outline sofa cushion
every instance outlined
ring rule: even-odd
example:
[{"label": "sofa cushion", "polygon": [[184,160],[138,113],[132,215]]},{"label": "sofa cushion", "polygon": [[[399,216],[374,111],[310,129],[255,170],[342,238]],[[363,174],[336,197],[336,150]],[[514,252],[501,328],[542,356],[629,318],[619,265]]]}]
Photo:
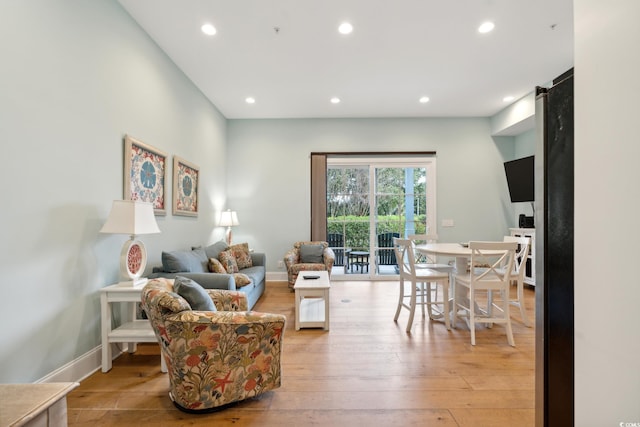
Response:
[{"label": "sofa cushion", "polygon": [[324,247],[321,245],[300,245],[300,261],[303,263],[324,263],[323,257]]},{"label": "sofa cushion", "polygon": [[230,274],[237,273],[239,272],[238,264],[232,251],[230,250],[226,250],[219,253],[219,259],[222,264],[225,268],[226,272]]},{"label": "sofa cushion", "polygon": [[233,274],[237,289],[243,287],[252,283],[252,282],[248,275],[241,273],[237,273]]},{"label": "sofa cushion", "polygon": [[210,258],[209,261],[209,271],[213,273],[217,273],[226,274],[226,272],[225,268],[220,261],[216,258]]},{"label": "sofa cushion", "polygon": [[229,248],[233,253],[239,268],[240,269],[251,267],[253,266],[248,244],[249,243],[239,243],[241,244],[236,244],[229,247]]},{"label": "sofa cushion", "polygon": [[240,272],[248,277],[254,285],[262,283],[265,279],[265,268],[262,266],[255,266],[240,270],[242,271]]},{"label": "sofa cushion", "polygon": [[173,287],[175,292],[186,300],[194,311],[217,311],[215,306],[211,298],[203,287],[191,279],[180,276],[176,276]]},{"label": "sofa cushion", "polygon": [[203,272],[208,272],[208,259],[204,249],[199,248],[191,251],[186,250],[180,251],[165,252],[163,251],[161,256],[164,271],[172,273],[183,272],[192,272],[196,273]]}]

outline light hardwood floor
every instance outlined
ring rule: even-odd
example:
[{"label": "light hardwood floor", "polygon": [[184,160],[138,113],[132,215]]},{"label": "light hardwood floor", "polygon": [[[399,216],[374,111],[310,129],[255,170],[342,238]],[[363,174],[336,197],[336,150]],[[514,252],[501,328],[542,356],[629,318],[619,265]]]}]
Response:
[{"label": "light hardwood floor", "polygon": [[[99,371],[83,381],[68,397],[69,426],[200,426],[459,426],[534,426],[534,329],[523,326],[517,310],[511,310],[516,348],[508,346],[503,326],[497,325],[490,329],[478,327],[475,347],[470,345],[469,331],[464,321],[459,321],[458,328],[449,332],[440,321],[428,321],[417,312],[410,335],[405,332],[408,313],[404,309],[397,324],[393,320],[397,299],[398,282],[351,282],[332,282],[331,295],[331,330],[311,329],[294,331],[294,298],[284,282],[270,282],[255,310],[286,314],[287,322],[284,338],[282,368],[282,387],[217,413],[198,415],[186,414],[176,409],[169,400],[167,375],[160,372],[159,350],[156,344],[140,344],[135,354],[124,354],[115,360],[111,371],[105,374]],[[534,322],[534,290],[528,287],[525,292],[529,316]]]}]

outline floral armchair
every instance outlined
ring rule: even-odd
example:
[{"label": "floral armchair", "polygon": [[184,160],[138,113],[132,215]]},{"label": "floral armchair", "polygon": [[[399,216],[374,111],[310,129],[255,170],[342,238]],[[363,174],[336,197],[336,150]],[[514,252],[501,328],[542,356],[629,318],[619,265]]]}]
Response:
[{"label": "floral armchair", "polygon": [[333,250],[328,246],[328,242],[320,241],[299,241],[294,244],[294,247],[285,254],[284,259],[288,274],[288,279],[289,287],[293,288],[298,275],[300,271],[318,271],[327,270],[330,277],[332,268],[334,263],[335,257]]},{"label": "floral armchair", "polygon": [[158,278],[150,281],[142,290],[142,304],[160,344],[162,356],[166,363],[170,384],[170,397],[178,408],[187,412],[210,412],[224,405],[260,395],[281,385],[281,359],[282,339],[286,318],[282,315],[246,311],[248,306],[244,292],[214,289],[206,289],[218,311],[192,311],[188,302],[172,290],[174,279]]}]

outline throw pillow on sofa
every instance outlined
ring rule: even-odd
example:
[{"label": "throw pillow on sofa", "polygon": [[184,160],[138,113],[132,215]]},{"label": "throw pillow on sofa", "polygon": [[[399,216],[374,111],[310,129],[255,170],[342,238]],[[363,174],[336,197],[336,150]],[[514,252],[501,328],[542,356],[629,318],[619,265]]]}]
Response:
[{"label": "throw pillow on sofa", "polygon": [[164,271],[173,273],[184,272],[189,272],[200,273],[208,271],[208,260],[205,251],[201,248],[189,251],[187,250],[166,252],[163,251],[161,256]]},{"label": "throw pillow on sofa", "polygon": [[191,279],[180,276],[176,276],[174,283],[174,291],[188,302],[192,309],[196,311],[217,311],[215,306],[211,298],[204,288],[199,284]]},{"label": "throw pillow on sofa", "polygon": [[209,271],[213,273],[220,273],[225,274],[227,273],[224,266],[223,265],[218,259],[214,258],[210,258],[209,261]]},{"label": "throw pillow on sofa", "polygon": [[219,260],[222,264],[228,274],[238,273],[239,271],[238,265],[235,256],[231,250],[228,249],[219,253]]},{"label": "throw pillow on sofa", "polygon": [[250,284],[252,282],[251,280],[246,274],[240,273],[235,273],[234,276],[233,274],[237,289]]},{"label": "throw pillow on sofa", "polygon": [[239,244],[236,244],[229,247],[228,250],[231,250],[235,257],[239,269],[249,268],[253,266],[252,260],[249,249],[248,243],[243,243]]}]

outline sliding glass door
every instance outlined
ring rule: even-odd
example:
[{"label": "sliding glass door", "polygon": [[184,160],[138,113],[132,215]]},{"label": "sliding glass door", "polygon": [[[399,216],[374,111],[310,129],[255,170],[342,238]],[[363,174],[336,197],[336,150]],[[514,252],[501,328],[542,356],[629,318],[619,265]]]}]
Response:
[{"label": "sliding glass door", "polygon": [[435,229],[435,157],[413,158],[327,158],[327,239],[336,254],[336,260],[332,276],[336,279],[397,277],[398,269],[392,246],[394,237],[405,237],[411,234],[424,233],[428,228]]}]

